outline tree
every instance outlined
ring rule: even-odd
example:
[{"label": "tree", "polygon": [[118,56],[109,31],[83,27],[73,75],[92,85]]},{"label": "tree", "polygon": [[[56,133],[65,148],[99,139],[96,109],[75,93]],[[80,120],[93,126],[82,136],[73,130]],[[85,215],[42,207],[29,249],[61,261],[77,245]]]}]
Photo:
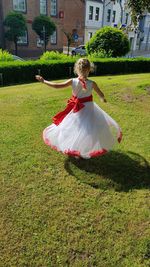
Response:
[{"label": "tree", "polygon": [[46,51],[46,47],[48,43],[49,39],[49,38],[53,33],[55,31],[56,27],[54,23],[49,17],[44,15],[42,15],[35,17],[35,18],[32,24],[32,28],[40,38],[40,39],[44,41],[44,51]]},{"label": "tree", "polygon": [[135,24],[137,23],[137,16],[140,17],[146,10],[150,12],[150,0],[127,0],[128,6],[131,8],[132,12],[132,18]]},{"label": "tree", "polygon": [[8,28],[5,32],[5,36],[9,41],[13,41],[15,45],[15,53],[17,56],[18,44],[17,46],[18,38],[22,36],[23,36],[25,31],[26,31],[27,27],[26,26],[26,20],[24,16],[20,13],[16,12],[12,11],[14,12],[10,12],[6,17],[4,21],[4,25]]},{"label": "tree", "polygon": [[69,55],[69,50],[70,46],[73,41],[73,38],[71,33],[64,31],[63,31],[67,39],[67,55]]},{"label": "tree", "polygon": [[118,29],[112,27],[106,26],[96,32],[86,45],[86,47],[88,54],[90,54],[94,52],[99,52],[102,50],[107,51],[105,52],[109,54],[111,50],[111,52],[113,57],[123,56],[130,51],[130,47],[128,38],[125,33]]}]

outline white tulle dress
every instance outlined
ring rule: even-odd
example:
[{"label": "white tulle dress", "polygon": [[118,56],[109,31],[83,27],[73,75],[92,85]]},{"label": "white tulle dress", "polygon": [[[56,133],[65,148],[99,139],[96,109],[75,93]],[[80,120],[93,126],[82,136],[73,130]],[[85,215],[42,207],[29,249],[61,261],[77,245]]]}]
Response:
[{"label": "white tulle dress", "polygon": [[92,100],[92,81],[87,79],[86,84],[86,88],[87,89],[83,90],[82,85],[78,78],[74,78],[72,81],[72,93],[73,97],[69,101],[66,110],[57,114],[53,119],[53,123],[49,126],[43,131],[43,136],[44,142],[52,148],[65,154],[72,156],[84,158],[89,158],[103,155],[107,152],[112,148],[116,141],[120,142],[122,137],[122,133],[120,128],[118,124],[104,111],[95,103]]}]

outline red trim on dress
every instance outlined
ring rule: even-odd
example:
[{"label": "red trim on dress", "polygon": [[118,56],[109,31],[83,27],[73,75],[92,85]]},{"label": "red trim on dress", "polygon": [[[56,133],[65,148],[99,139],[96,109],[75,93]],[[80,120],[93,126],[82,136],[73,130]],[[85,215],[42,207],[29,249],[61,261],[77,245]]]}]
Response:
[{"label": "red trim on dress", "polygon": [[102,150],[97,150],[92,152],[88,155],[90,155],[90,157],[94,157],[101,156],[108,152],[106,149],[100,149]]},{"label": "red trim on dress", "polygon": [[[46,145],[50,146],[52,149],[67,155],[75,157],[81,157],[82,159],[82,156],[80,152],[80,151],[75,150],[71,150],[69,149],[64,151],[64,152],[58,149],[56,146],[52,145],[50,141],[48,141],[50,140],[44,137],[44,133],[45,129],[43,132],[43,139]],[[88,159],[88,157],[91,158],[104,155],[107,152],[109,152],[105,149],[100,149],[102,150],[97,150],[90,153],[89,154],[87,157]]]},{"label": "red trim on dress", "polygon": [[74,111],[72,112],[77,112],[83,108],[84,106],[83,102],[88,102],[93,101],[93,99],[92,95],[91,95],[87,97],[81,98],[77,98],[77,97],[73,95],[68,101],[67,104],[66,108],[61,112],[57,113],[52,119],[52,120],[55,125],[59,125],[66,116],[72,109]]},{"label": "red trim on dress", "polygon": [[46,145],[50,146],[51,148],[59,152],[59,151],[56,146],[52,145],[48,139],[47,138],[43,138]]},{"label": "red trim on dress", "polygon": [[119,135],[117,139],[119,143],[120,143],[122,139],[122,135],[123,135],[121,131],[120,130]]},{"label": "red trim on dress", "polygon": [[81,157],[81,155],[79,151],[73,150],[67,149],[69,150],[65,150],[63,153],[68,155],[70,156],[74,156],[77,157],[75,156]]}]

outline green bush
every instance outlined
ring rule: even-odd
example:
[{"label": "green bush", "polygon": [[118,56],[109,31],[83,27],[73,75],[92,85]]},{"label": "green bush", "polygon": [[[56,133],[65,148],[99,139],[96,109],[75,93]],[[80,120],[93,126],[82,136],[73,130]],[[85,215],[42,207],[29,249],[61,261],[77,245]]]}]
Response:
[{"label": "green bush", "polygon": [[94,52],[88,55],[88,59],[91,60],[99,58],[111,58],[112,56],[112,52],[110,49],[107,53],[104,49],[102,49],[96,52]]},{"label": "green bush", "polygon": [[57,51],[47,51],[44,53],[43,54],[40,58],[40,60],[46,60],[44,61],[49,60],[63,60],[67,59],[67,61],[70,57],[71,59],[71,56],[67,56],[66,54],[60,53]]},{"label": "green bush", "polygon": [[[72,58],[67,61],[59,60],[39,61],[41,60],[35,61],[29,61],[23,62],[19,61],[9,62],[11,63],[6,62],[0,63],[0,72],[3,77],[3,85],[7,85],[16,84],[35,82],[35,75],[40,74],[46,79],[51,80],[68,78],[74,76],[73,68],[75,63],[76,59]],[[133,59],[121,58],[113,59],[115,58],[105,58],[101,59],[97,58],[92,60],[95,66],[95,71],[94,75],[118,74],[137,73],[143,73],[150,72],[150,59],[140,58]],[[1,80],[0,83],[1,85]]]},{"label": "green bush", "polygon": [[108,54],[110,50],[112,52],[112,56],[115,57],[123,56],[129,52],[130,48],[129,42],[128,38],[125,33],[120,30],[109,26],[105,26],[96,32],[86,45],[86,49],[89,55],[90,54],[95,52],[99,52],[102,49]]},{"label": "green bush", "polygon": [[[61,60],[43,61],[37,60],[39,61],[28,61],[24,62],[20,61],[10,62],[9,64],[4,63],[0,64],[0,73],[2,73],[3,77],[3,85],[7,85],[16,84],[35,82],[35,75],[40,74],[46,79],[59,79],[69,77],[69,75],[73,76],[73,69],[74,61],[65,62]],[[68,68],[72,66],[72,69]]]},{"label": "green bush", "polygon": [[95,58],[94,63],[96,67],[96,75],[115,74],[120,74],[137,73],[145,73],[150,72],[150,59],[142,58],[135,58],[131,59],[123,58],[110,58],[106,59],[96,59]]},{"label": "green bush", "polygon": [[13,57],[10,53],[5,50],[0,49],[0,62],[13,61],[14,61]]}]

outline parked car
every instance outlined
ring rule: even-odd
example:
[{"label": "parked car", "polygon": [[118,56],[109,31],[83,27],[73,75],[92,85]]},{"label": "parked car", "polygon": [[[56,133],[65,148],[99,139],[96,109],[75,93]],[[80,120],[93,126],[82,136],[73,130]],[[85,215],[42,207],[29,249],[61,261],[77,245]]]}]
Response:
[{"label": "parked car", "polygon": [[14,60],[22,61],[26,61],[24,59],[19,57],[15,55],[12,55]]},{"label": "parked car", "polygon": [[83,55],[83,56],[87,54],[86,53],[85,45],[81,45],[77,47],[71,50],[73,51],[71,52],[73,56],[74,55],[78,55],[76,54]]}]

